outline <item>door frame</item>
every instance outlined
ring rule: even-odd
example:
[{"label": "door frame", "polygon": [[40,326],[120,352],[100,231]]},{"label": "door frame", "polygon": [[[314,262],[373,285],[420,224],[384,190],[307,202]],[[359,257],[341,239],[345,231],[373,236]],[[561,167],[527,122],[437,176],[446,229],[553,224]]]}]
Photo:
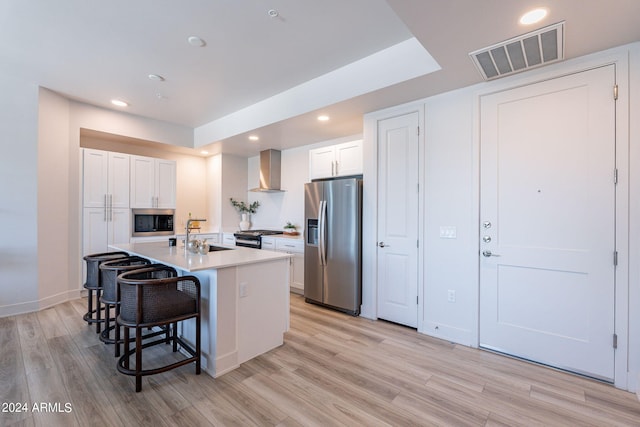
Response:
[{"label": "door frame", "polygon": [[566,62],[552,65],[520,75],[513,76],[481,86],[474,94],[473,164],[475,169],[473,173],[475,184],[473,188],[474,228],[477,237],[474,249],[478,255],[476,264],[477,276],[477,287],[474,317],[477,323],[474,331],[476,347],[479,346],[479,336],[480,250],[480,143],[481,97],[488,95],[569,75],[608,65],[615,65],[616,82],[619,87],[615,118],[616,128],[616,150],[615,157],[618,173],[615,201],[616,208],[615,221],[616,225],[615,234],[616,249],[618,253],[618,263],[615,271],[614,322],[617,339],[617,349],[615,353],[614,385],[624,390],[637,388],[636,378],[629,378],[627,370],[629,343],[629,257],[629,165],[630,161],[629,150],[629,60],[626,51],[613,49],[608,55],[599,54],[591,55]]},{"label": "door frame", "polygon": [[[370,319],[377,319],[378,267],[377,253],[378,205],[378,125],[379,121],[417,112],[420,131],[418,139],[418,180],[419,184],[418,201],[418,219],[424,219],[425,205],[424,181],[425,177],[425,146],[424,103],[419,101],[392,107],[364,115],[363,138],[363,195],[362,278],[363,285],[362,296],[361,316]],[[419,242],[418,253],[418,302],[417,306],[418,322],[418,332],[422,332],[423,317],[424,279],[424,221],[418,221],[418,238]]]}]

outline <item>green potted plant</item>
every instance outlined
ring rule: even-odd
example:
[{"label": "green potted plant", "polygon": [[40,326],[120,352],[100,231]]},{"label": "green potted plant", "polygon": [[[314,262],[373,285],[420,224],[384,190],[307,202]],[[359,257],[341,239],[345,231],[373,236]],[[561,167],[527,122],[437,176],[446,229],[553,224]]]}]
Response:
[{"label": "green potted plant", "polygon": [[282,228],[284,228],[284,234],[291,235],[298,235],[297,226],[292,223],[289,221],[287,221],[286,225]]},{"label": "green potted plant", "polygon": [[260,201],[254,201],[253,203],[249,204],[243,201],[237,201],[230,197],[230,201],[232,205],[241,215],[241,221],[239,225],[241,231],[247,230],[250,228],[251,224],[248,218],[248,214],[256,214],[257,210],[260,205]]}]

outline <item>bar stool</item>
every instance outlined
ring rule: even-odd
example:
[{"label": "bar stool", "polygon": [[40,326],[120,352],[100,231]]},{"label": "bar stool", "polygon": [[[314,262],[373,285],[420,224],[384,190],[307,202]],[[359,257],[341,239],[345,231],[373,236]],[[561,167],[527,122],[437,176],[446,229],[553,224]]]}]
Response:
[{"label": "bar stool", "polygon": [[[194,362],[196,367],[196,375],[201,373],[200,358],[201,354],[200,331],[201,327],[200,304],[200,282],[195,276],[167,277],[160,277],[164,274],[170,273],[171,267],[153,267],[121,273],[118,277],[118,284],[120,291],[120,312],[116,323],[124,327],[124,353],[119,359],[117,365],[118,372],[136,377],[136,393],[142,390],[142,376],[158,374]],[[191,356],[163,366],[143,370],[142,349],[170,341],[173,345],[173,353],[177,352],[178,344]],[[195,318],[195,350],[177,335],[177,323],[191,318]],[[171,331],[165,338],[143,343],[142,328],[165,326]],[[135,329],[135,347],[130,349],[129,340],[130,328]],[[130,357],[135,353],[135,367],[130,369]]]},{"label": "bar stool", "polygon": [[[99,265],[102,287],[102,295],[100,300],[105,307],[105,316],[104,329],[100,335],[100,340],[108,344],[115,343],[115,357],[120,356],[120,330],[116,325],[115,319],[119,313],[119,295],[117,291],[117,276],[123,272],[143,268],[151,264],[150,260],[137,256],[128,256],[126,257],[104,262]],[[110,334],[113,329],[115,338],[111,338]],[[114,316],[110,316],[112,307],[114,311]],[[110,324],[113,319],[113,325]]]},{"label": "bar stool", "polygon": [[[104,321],[101,316],[102,308],[100,304],[100,300],[102,288],[99,267],[102,262],[130,256],[125,252],[106,252],[87,255],[83,258],[86,263],[86,280],[83,286],[88,292],[88,302],[87,311],[83,318],[89,325],[96,323],[96,333],[100,333],[101,329],[101,325]],[[96,308],[93,307],[93,294],[94,290],[96,294]]]}]

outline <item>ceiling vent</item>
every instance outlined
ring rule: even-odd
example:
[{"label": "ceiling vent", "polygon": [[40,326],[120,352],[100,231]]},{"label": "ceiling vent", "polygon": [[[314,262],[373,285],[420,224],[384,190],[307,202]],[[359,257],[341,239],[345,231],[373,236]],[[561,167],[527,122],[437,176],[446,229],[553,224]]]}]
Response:
[{"label": "ceiling vent", "polygon": [[470,53],[470,57],[485,80],[490,80],[538,67],[564,59],[564,21],[552,25]]}]

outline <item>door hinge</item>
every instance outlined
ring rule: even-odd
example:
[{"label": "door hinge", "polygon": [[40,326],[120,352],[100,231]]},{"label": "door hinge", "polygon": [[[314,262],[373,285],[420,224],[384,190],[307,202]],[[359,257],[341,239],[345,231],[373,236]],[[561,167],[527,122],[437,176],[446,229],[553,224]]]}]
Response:
[{"label": "door hinge", "polygon": [[419,304],[418,299],[418,294],[416,297],[416,304]]},{"label": "door hinge", "polygon": [[416,247],[419,248],[419,240],[417,240],[416,243]]},{"label": "door hinge", "polygon": [[618,339],[617,334],[614,333],[613,336],[613,348],[616,349],[617,349],[618,345]]},{"label": "door hinge", "polygon": [[617,266],[618,264],[618,252],[616,251],[614,251],[614,266]]},{"label": "door hinge", "polygon": [[420,128],[418,125],[417,129],[417,133],[416,133],[419,137],[420,133]]},{"label": "door hinge", "polygon": [[616,169],[618,168],[614,169],[614,184],[617,185],[618,181],[618,169]]},{"label": "door hinge", "polygon": [[614,100],[617,100],[618,98],[618,86],[616,83],[613,88],[613,92]]}]

